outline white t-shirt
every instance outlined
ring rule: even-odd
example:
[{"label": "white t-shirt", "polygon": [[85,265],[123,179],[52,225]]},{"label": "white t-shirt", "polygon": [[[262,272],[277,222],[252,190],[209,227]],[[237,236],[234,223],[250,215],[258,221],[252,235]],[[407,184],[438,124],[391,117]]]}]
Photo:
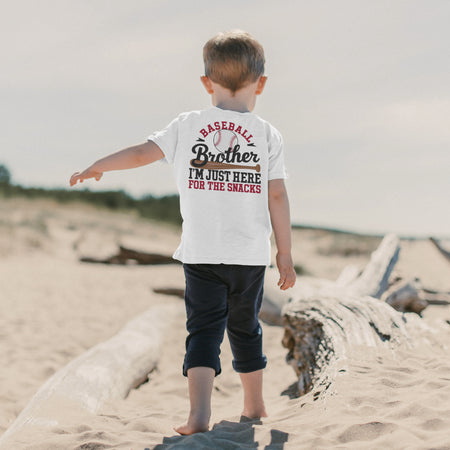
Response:
[{"label": "white t-shirt", "polygon": [[270,265],[270,238],[272,230],[268,206],[268,180],[288,178],[284,164],[281,135],[273,126],[253,113],[242,113],[213,107],[207,110],[182,113],[163,130],[152,134],[148,138],[160,147],[168,163],[174,164],[176,181],[180,197],[180,207],[183,220],[181,242],[173,257],[185,263],[199,263],[255,265]]}]

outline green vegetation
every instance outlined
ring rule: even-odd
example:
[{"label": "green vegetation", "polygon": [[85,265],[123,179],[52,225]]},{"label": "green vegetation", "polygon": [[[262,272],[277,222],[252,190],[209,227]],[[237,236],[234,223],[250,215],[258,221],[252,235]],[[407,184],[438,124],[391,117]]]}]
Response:
[{"label": "green vegetation", "polygon": [[137,211],[141,217],[168,222],[174,224],[181,225],[182,220],[179,209],[179,195],[171,195],[159,197],[151,195],[147,195],[139,199],[134,198],[122,190],[118,191],[91,191],[88,189],[80,190],[58,189],[28,188],[11,184],[11,176],[9,171],[4,165],[0,165],[0,198],[9,198],[18,197],[30,199],[51,199],[61,203],[82,202],[88,203],[98,207],[103,207],[112,210],[132,211]]},{"label": "green vegetation", "polygon": [[11,176],[10,172],[6,166],[2,165],[0,165],[0,186],[2,186],[9,185],[11,181]]}]

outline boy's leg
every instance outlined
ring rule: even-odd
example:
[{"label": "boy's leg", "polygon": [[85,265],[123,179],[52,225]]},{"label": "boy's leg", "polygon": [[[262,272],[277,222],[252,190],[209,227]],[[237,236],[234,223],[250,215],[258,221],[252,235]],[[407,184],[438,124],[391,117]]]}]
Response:
[{"label": "boy's leg", "polygon": [[188,377],[189,390],[191,409],[187,423],[174,429],[181,434],[190,434],[207,430],[209,425],[211,394],[214,376],[221,372],[219,356],[228,314],[227,297],[227,287],[216,274],[214,265],[200,264],[183,264],[186,280],[185,301],[187,317],[186,326],[189,334],[186,340],[186,353],[183,368],[183,374]]},{"label": "boy's leg", "polygon": [[183,435],[188,435],[200,432],[208,431],[211,412],[211,395],[215,373],[214,369],[207,367],[195,367],[187,370],[190,402],[190,411],[188,419],[186,423],[173,429]]},{"label": "boy's leg", "polygon": [[233,266],[228,302],[229,312],[227,326],[227,330],[234,359],[233,366],[240,376],[244,392],[244,407],[242,415],[252,418],[258,418],[267,416],[264,404],[262,390],[263,369],[266,365],[267,361],[262,349],[262,330],[258,320],[258,316],[262,303],[265,266]]},{"label": "boy's leg", "polygon": [[186,325],[189,334],[186,340],[186,352],[183,367],[183,374],[187,377],[187,370],[193,367],[210,367],[214,369],[217,376],[221,371],[219,356],[221,344],[223,340],[228,315],[227,294],[227,287],[215,273],[216,265],[204,264],[183,264],[186,279],[185,300],[187,318]]},{"label": "boy's leg", "polygon": [[264,403],[262,385],[263,387],[263,370],[261,369],[256,371],[247,373],[239,373],[244,392],[244,407],[242,413],[242,415],[249,418],[258,419],[262,417],[267,417],[267,414]]}]

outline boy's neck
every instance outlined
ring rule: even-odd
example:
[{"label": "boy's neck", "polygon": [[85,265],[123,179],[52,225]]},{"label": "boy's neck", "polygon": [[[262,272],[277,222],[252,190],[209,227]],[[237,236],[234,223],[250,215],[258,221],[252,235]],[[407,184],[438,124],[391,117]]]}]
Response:
[{"label": "boy's neck", "polygon": [[230,90],[223,87],[215,83],[214,84],[214,91],[211,96],[213,105],[221,109],[234,111],[243,113],[250,112],[254,109],[256,102],[255,88],[254,83],[252,83],[240,89],[233,94]]},{"label": "boy's neck", "polygon": [[213,102],[214,106],[215,106],[220,109],[234,111],[242,113],[250,112],[248,106],[244,101],[243,103],[239,102],[232,101],[228,101],[228,98],[223,100],[216,103]]}]

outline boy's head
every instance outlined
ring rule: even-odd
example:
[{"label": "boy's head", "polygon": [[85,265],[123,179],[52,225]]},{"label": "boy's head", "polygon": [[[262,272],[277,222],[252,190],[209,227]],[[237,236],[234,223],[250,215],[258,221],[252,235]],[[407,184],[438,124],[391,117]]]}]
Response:
[{"label": "boy's head", "polygon": [[205,74],[209,79],[234,93],[249,83],[254,82],[264,74],[264,66],[265,60],[263,46],[247,32],[236,30],[227,32],[220,33],[209,40],[205,45],[203,49],[203,56],[205,67]]}]

